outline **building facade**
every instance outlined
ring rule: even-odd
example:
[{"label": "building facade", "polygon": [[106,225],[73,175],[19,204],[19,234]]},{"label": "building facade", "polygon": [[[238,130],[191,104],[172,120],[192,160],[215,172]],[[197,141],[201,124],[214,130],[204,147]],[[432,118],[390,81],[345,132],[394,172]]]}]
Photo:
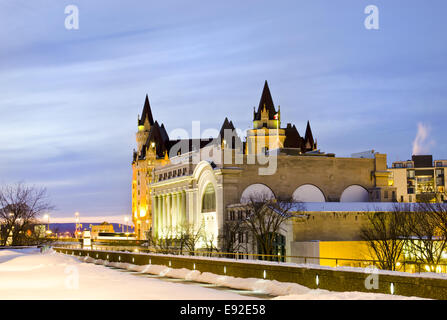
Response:
[{"label": "building facade", "polygon": [[418,202],[422,201],[443,202],[447,201],[446,186],[447,160],[437,160],[433,161],[432,155],[414,155],[411,160],[393,162],[392,167],[389,169],[390,173],[390,184],[396,188],[397,196],[397,201],[402,202]]},{"label": "building facade", "polygon": [[303,202],[366,202],[370,201],[385,202],[395,200],[396,188],[389,185],[389,172],[387,168],[386,155],[377,153],[367,158],[341,158],[319,151],[308,121],[304,137],[299,134],[297,128],[291,124],[281,127],[280,107],[275,107],[266,81],[258,107],[253,114],[253,129],[248,130],[245,141],[237,135],[232,122],[225,118],[218,137],[211,139],[170,140],[163,125],[159,126],[153,119],[147,97],[143,111],[143,117],[138,119],[139,129],[137,135],[138,150],[134,151],[133,160],[132,200],[133,218],[138,238],[145,238],[150,230],[152,236],[160,238],[177,237],[186,226],[202,227],[205,231],[207,241],[213,242],[215,246],[219,246],[219,235],[224,225],[231,217],[232,212],[251,197],[263,195],[294,199]]}]

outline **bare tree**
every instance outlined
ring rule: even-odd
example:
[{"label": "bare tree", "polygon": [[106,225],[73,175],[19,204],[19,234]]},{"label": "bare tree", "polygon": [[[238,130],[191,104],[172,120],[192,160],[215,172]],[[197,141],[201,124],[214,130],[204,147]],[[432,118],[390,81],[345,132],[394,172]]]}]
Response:
[{"label": "bare tree", "polygon": [[[290,199],[284,199],[265,194],[260,194],[251,196],[247,204],[248,214],[244,221],[254,238],[261,254],[264,255],[274,255],[275,242],[280,232],[281,227],[285,221],[292,217],[292,212],[301,212],[305,209],[303,203],[295,202]],[[266,256],[267,260],[272,260],[272,257]]]},{"label": "bare tree", "polygon": [[153,248],[163,253],[168,253],[172,249],[175,244],[174,238],[174,233],[171,227],[165,227],[163,230],[162,235],[158,234],[160,235],[154,237],[150,231],[150,233],[148,232],[147,236],[148,246]]},{"label": "bare tree", "polygon": [[29,186],[20,183],[15,185],[8,185],[0,188],[0,221],[2,225],[1,237],[2,239],[1,245],[11,244],[12,245],[20,245],[26,242],[27,231],[31,229],[33,225],[37,223],[37,219],[44,213],[48,212],[54,208],[49,202],[47,196],[46,189]]},{"label": "bare tree", "polygon": [[180,248],[182,254],[185,248],[190,255],[195,255],[195,252],[200,241],[203,240],[204,234],[204,228],[203,223],[197,227],[193,224],[185,224],[180,226],[178,239],[179,239],[181,250]]},{"label": "bare tree", "polygon": [[413,205],[413,210],[409,211],[407,221],[404,229],[406,233],[407,243],[406,249],[411,256],[416,262],[429,264],[432,270],[430,271],[435,271],[435,266],[440,263],[443,258],[443,254],[447,247],[447,208],[445,204],[424,202]]},{"label": "bare tree", "polygon": [[204,231],[202,236],[203,244],[208,256],[212,256],[212,252],[217,251],[217,246],[215,246],[215,240],[217,240],[214,234],[212,233],[208,233]]},{"label": "bare tree", "polygon": [[249,229],[247,225],[244,221],[226,221],[223,226],[219,235],[220,246],[222,252],[231,253],[238,253],[242,251],[247,252],[247,242],[241,241],[239,239],[242,234],[247,237]]},{"label": "bare tree", "polygon": [[406,220],[408,216],[409,208],[395,205],[392,212],[376,212],[369,215],[367,225],[363,226],[361,230],[361,236],[377,259],[380,269],[395,270],[397,262],[401,259],[404,250],[406,233],[405,230]]}]

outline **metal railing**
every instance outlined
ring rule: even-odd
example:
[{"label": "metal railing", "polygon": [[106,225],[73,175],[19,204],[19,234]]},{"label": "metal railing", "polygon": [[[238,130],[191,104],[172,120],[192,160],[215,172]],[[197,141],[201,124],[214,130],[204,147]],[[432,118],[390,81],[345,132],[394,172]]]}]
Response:
[{"label": "metal railing", "polygon": [[[380,269],[380,261],[371,259],[357,259],[351,258],[329,257],[298,256],[284,255],[276,255],[245,253],[233,253],[214,251],[205,251],[201,250],[193,251],[173,249],[165,249],[145,248],[133,246],[114,246],[98,245],[92,244],[92,250],[103,251],[116,251],[134,253],[168,254],[189,257],[197,257],[224,258],[238,260],[256,260],[269,261],[277,263],[289,263],[337,267],[369,268],[374,267]],[[401,261],[396,264],[395,271],[411,273],[424,273],[428,272],[439,273],[447,273],[447,263],[442,263],[435,265],[431,265],[426,263],[411,261]],[[72,245],[57,245],[60,247],[75,249],[82,249],[81,245],[74,246]]]}]

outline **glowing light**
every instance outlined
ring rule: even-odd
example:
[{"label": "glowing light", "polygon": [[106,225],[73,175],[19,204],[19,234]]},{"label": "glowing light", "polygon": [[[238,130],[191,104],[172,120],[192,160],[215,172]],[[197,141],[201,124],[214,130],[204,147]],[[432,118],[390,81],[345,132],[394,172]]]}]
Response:
[{"label": "glowing light", "polygon": [[146,216],[146,210],[144,208],[140,208],[140,217],[142,217]]},{"label": "glowing light", "polygon": [[395,291],[394,284],[395,283],[391,283],[390,286],[390,292],[393,296]]},{"label": "glowing light", "polygon": [[319,286],[319,277],[320,276],[316,275],[316,285]]},{"label": "glowing light", "polygon": [[264,270],[263,273],[263,278],[266,279],[266,270]]},{"label": "glowing light", "polygon": [[224,266],[224,274],[226,274],[226,266]]}]

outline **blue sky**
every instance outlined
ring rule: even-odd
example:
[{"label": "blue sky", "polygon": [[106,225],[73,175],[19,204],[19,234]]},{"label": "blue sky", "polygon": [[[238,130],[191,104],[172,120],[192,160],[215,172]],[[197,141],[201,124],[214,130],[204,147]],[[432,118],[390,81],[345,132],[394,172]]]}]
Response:
[{"label": "blue sky", "polygon": [[[190,129],[192,120],[200,120],[202,128],[219,128],[226,115],[242,130],[251,126],[253,107],[258,104],[264,80],[268,80],[275,104],[281,105],[283,125],[289,122],[295,123],[302,134],[309,119],[321,150],[342,156],[371,149],[388,154],[388,162],[410,159],[418,122],[429,127],[428,150],[436,158],[447,158],[445,127],[447,100],[447,52],[445,15],[447,4],[444,0],[419,1],[382,0],[292,1],[112,1],[0,0],[0,183],[24,182],[46,186],[57,209],[53,216],[71,218],[76,210],[85,216],[130,215],[131,157],[134,146],[137,116],[142,110],[145,94],[149,93],[154,117],[166,125],[168,132],[176,128]],[[363,23],[365,6],[374,4],[380,9],[380,30],[366,30]],[[64,8],[71,3],[79,7],[79,30],[66,30]]]}]

